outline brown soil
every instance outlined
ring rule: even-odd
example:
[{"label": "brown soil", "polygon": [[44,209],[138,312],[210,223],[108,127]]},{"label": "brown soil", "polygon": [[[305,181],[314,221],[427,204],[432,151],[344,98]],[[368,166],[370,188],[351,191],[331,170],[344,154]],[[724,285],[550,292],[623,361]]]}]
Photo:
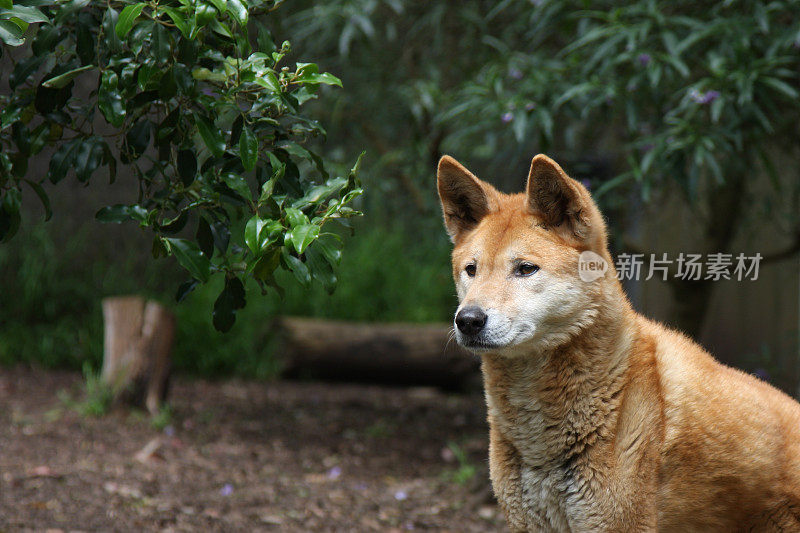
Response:
[{"label": "brown soil", "polygon": [[485,409],[481,395],[451,395],[432,389],[395,389],[370,386],[288,382],[258,383],[239,381],[211,382],[179,378],[170,391],[171,416],[157,425],[142,413],[120,408],[98,419],[80,414],[75,403],[82,400],[82,378],[77,374],[0,368],[0,530],[168,531],[503,531],[503,520],[491,497],[487,482]]}]

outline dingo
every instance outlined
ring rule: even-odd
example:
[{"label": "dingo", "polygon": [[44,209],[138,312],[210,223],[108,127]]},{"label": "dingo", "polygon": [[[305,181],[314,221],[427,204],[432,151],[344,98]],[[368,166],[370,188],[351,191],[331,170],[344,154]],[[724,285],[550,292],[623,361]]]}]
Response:
[{"label": "dingo", "polygon": [[525,194],[505,195],[483,182],[448,155],[438,162],[438,187],[446,228],[453,241],[453,273],[460,302],[455,318],[457,341],[481,356],[490,428],[490,469],[493,488],[512,531],[800,531],[800,404],[762,381],[717,362],[690,339],[634,312],[615,275],[602,216],[587,190],[544,154],[533,158]]}]

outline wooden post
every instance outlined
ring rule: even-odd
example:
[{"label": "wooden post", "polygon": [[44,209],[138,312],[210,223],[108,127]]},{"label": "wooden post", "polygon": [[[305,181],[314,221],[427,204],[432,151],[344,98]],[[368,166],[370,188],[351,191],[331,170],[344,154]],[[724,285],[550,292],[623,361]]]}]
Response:
[{"label": "wooden post", "polygon": [[109,297],[102,301],[105,331],[104,357],[101,377],[114,393],[115,397],[145,407],[152,414],[157,413],[167,394],[168,382],[171,364],[170,358],[175,332],[175,318],[171,312],[156,302],[148,301],[138,296]]}]

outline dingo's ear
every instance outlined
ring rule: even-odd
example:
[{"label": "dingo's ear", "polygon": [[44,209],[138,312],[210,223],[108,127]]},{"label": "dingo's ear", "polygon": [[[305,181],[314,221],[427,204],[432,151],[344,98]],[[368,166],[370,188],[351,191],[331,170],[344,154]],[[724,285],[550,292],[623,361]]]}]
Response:
[{"label": "dingo's ear", "polygon": [[[543,154],[538,154],[532,161],[526,189],[528,209],[535,215],[541,218],[546,228],[554,230],[570,240],[586,241],[590,235],[592,214],[598,213],[585,187],[567,176],[557,163]],[[600,226],[599,231],[605,231]]]},{"label": "dingo's ear", "polygon": [[437,182],[439,195],[443,211],[445,225],[453,243],[465,232],[473,229],[484,216],[488,214],[494,204],[495,190],[489,185],[481,181],[453,158],[446,155],[439,160],[437,175]]}]

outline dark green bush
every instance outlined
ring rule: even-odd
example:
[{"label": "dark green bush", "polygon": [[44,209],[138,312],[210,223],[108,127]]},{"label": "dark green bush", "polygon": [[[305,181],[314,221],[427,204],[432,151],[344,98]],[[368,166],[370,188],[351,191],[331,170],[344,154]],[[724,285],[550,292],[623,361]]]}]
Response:
[{"label": "dark green bush", "polygon": [[[308,62],[287,63],[288,40],[277,46],[263,22],[281,2],[268,0],[231,0],[144,2],[77,0],[0,0],[0,56],[6,56],[12,67],[0,99],[0,240],[8,240],[16,233],[21,221],[22,188],[29,189],[39,197],[49,218],[51,211],[45,180],[55,184],[71,174],[85,184],[103,166],[113,183],[119,165],[138,180],[138,197],[130,203],[104,207],[96,215],[103,222],[133,221],[155,233],[152,255],[173,255],[191,277],[178,291],[181,297],[214,277],[225,277],[214,305],[214,327],[225,332],[233,325],[236,311],[244,307],[246,280],[252,280],[263,290],[276,286],[274,273],[284,268],[306,287],[315,279],[332,290],[341,244],[336,235],[322,231],[327,222],[359,214],[348,204],[362,193],[354,169],[347,177],[332,177],[328,163],[309,148],[311,140],[326,136],[322,125],[303,113],[303,104],[318,97],[322,85],[342,86],[339,79]],[[50,157],[47,176],[30,176],[29,160]]]}]

